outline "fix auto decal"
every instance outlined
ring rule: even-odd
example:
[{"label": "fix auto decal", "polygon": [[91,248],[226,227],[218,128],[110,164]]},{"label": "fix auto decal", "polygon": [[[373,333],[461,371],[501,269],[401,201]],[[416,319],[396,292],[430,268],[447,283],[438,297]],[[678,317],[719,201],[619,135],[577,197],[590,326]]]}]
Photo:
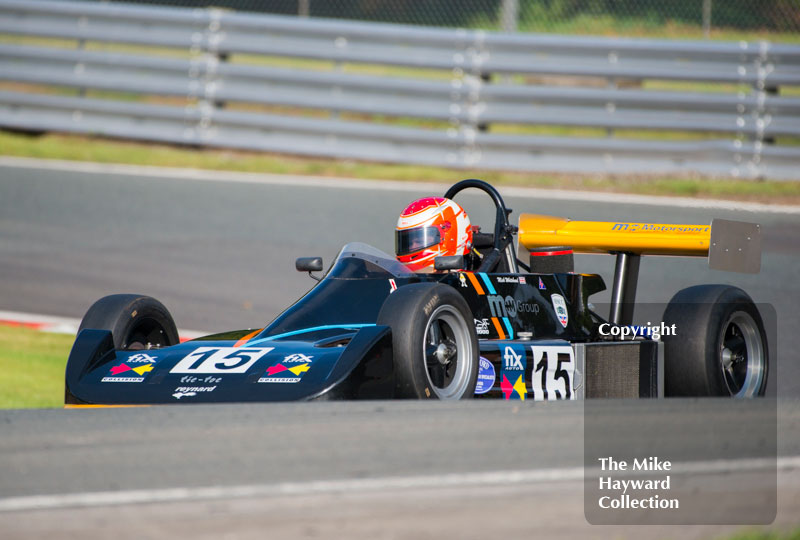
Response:
[{"label": "fix auto decal", "polygon": [[100,382],[125,383],[136,383],[143,382],[145,374],[152,371],[158,360],[158,357],[143,353],[138,353],[128,357],[127,359],[119,363],[114,363],[110,369],[107,375],[102,378]]},{"label": "fix auto decal", "polygon": [[258,380],[259,383],[296,383],[300,381],[305,373],[309,371],[311,365],[314,357],[297,353],[286,356],[282,361],[270,366],[262,376]]},{"label": "fix auto decal", "polygon": [[501,388],[503,395],[506,400],[514,399],[525,400],[527,393],[527,388],[525,380],[525,372],[527,364],[527,354],[523,345],[507,345],[500,347],[502,358],[501,383]]}]

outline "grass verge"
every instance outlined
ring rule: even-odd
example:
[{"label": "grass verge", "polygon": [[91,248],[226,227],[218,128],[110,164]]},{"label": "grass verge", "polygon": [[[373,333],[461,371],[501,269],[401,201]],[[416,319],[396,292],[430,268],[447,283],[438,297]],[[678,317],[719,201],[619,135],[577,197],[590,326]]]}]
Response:
[{"label": "grass verge", "polygon": [[0,409],[37,408],[62,407],[64,399],[64,376],[66,361],[74,339],[72,335],[48,333],[22,327],[0,325]]},{"label": "grass verge", "polygon": [[726,540],[800,540],[800,527],[792,531],[780,532],[765,530],[745,530],[731,536],[721,537]]},{"label": "grass verge", "polygon": [[467,177],[478,177],[496,185],[504,185],[644,194],[653,195],[699,197],[786,204],[800,204],[800,182],[756,181],[729,179],[712,179],[694,175],[648,176],[632,176],[545,174],[473,170],[469,171],[432,167],[307,158],[250,152],[215,149],[200,149],[112,140],[66,134],[48,134],[36,136],[0,131],[0,147],[4,155],[25,157],[158,166],[264,173],[305,175],[405,181],[426,181],[448,183]]}]

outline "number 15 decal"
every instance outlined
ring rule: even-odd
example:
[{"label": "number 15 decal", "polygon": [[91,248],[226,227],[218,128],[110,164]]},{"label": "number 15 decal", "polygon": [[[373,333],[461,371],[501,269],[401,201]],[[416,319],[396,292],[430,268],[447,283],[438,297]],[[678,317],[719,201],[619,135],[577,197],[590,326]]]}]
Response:
[{"label": "number 15 decal", "polygon": [[223,347],[200,347],[179,361],[169,372],[174,373],[189,373],[208,374],[215,373],[238,374],[245,373],[257,361],[274,348],[245,348]]},{"label": "number 15 decal", "polygon": [[572,347],[566,346],[532,346],[534,365],[532,376],[532,389],[535,400],[574,400],[573,383],[575,366]]}]

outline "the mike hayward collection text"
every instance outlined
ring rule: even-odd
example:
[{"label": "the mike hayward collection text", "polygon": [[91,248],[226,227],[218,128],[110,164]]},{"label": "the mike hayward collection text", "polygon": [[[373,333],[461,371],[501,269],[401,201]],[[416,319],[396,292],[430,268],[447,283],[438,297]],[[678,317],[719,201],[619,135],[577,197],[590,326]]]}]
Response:
[{"label": "the mike hayward collection text", "polygon": [[631,472],[664,472],[668,473],[673,469],[670,461],[662,460],[655,456],[638,459],[634,459],[632,464],[624,460],[618,460],[611,457],[598,458],[601,471],[607,472],[608,476],[601,475],[599,479],[599,491],[604,492],[614,492],[608,495],[602,495],[598,500],[599,507],[605,509],[676,509],[680,507],[679,500],[674,498],[663,498],[657,494],[648,495],[646,492],[660,491],[667,492],[671,489],[671,476],[667,474],[658,479],[645,479],[615,478],[614,475],[624,476]]}]

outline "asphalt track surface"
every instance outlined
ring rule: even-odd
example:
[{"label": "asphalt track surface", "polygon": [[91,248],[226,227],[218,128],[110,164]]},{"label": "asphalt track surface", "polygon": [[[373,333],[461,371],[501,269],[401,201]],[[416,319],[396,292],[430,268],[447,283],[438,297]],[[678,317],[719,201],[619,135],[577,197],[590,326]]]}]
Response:
[{"label": "asphalt track surface", "polygon": [[[0,529],[5,537],[132,538],[176,536],[250,538],[475,538],[479,537],[640,538],[704,538],[735,530],[739,526],[591,526],[584,520],[582,491],[583,411],[579,404],[485,403],[461,404],[399,403],[337,403],[1,412],[0,421]],[[363,185],[283,180],[226,181],[226,172],[213,179],[178,178],[4,164],[0,171],[0,310],[78,317],[102,295],[120,292],[148,293],[166,303],[179,327],[209,330],[261,327],[314,283],[292,268],[295,257],[321,254],[329,263],[346,241],[363,241],[390,252],[395,216],[412,199],[432,193],[422,186]],[[583,219],[705,224],[713,217],[760,222],[765,233],[761,275],[752,276],[711,271],[700,259],[644,258],[637,302],[664,303],[680,288],[701,283],[730,283],[746,289],[756,302],[773,304],[778,317],[777,361],[772,364],[769,393],[779,395],[777,528],[800,526],[800,421],[798,355],[792,341],[800,320],[796,307],[800,218],[797,213],[750,211],[552,199],[501,189],[511,209]],[[684,427],[699,417],[724,428],[706,456],[716,460],[716,449],[738,446],[746,457],[764,455],[737,417],[718,401],[671,400],[647,403],[628,401],[603,404],[616,427],[608,435],[637,443],[636,425],[653,417],[666,418],[679,433],[670,449],[680,460],[696,461],[704,450]],[[474,221],[489,227],[492,213],[488,197],[463,195],[462,201]],[[580,256],[575,270],[601,273],[609,284],[613,273],[612,257]],[[732,480],[741,491],[744,480],[726,470],[702,473]],[[1,509],[15,499],[20,506]]]},{"label": "asphalt track surface", "polygon": [[[583,406],[580,402],[545,404],[492,402],[477,403],[381,402],[188,406],[113,409],[0,412],[0,526],[4,538],[109,538],[159,538],[171,536],[206,538],[531,538],[706,538],[742,528],[730,525],[658,526],[591,526],[583,519]],[[777,487],[761,490],[741,463],[764,454],[759,436],[746,437],[737,419],[747,415],[753,404],[720,400],[671,400],[659,402],[607,401],[593,405],[607,419],[617,419],[604,440],[619,439],[639,446],[641,427],[658,419],[674,436],[659,452],[685,467],[694,464],[697,472],[686,478],[712,509],[723,507],[744,491],[747,507],[758,507]],[[773,528],[786,529],[800,524],[800,402],[793,401],[782,406],[778,453],[777,511]],[[710,456],[709,448],[717,449],[711,464],[696,459]],[[739,447],[738,460],[722,449]]]},{"label": "asphalt track surface", "polygon": [[[33,163],[5,158],[0,165],[0,310],[81,318],[91,304],[104,295],[124,292],[147,294],[161,300],[171,312],[179,328],[215,331],[262,327],[314,285],[312,279],[294,270],[294,260],[302,256],[322,256],[327,266],[345,243],[358,240],[392,253],[394,224],[401,210],[416,197],[442,194],[448,186],[367,182],[340,182],[329,179],[181,172],[169,177],[155,172],[127,174],[98,167],[92,173],[73,165],[43,169]],[[762,271],[757,276],[709,270],[705,259],[653,257],[642,258],[637,296],[639,324],[659,316],[672,295],[681,288],[704,283],[723,283],[742,287],[758,303],[772,304],[777,314],[777,346],[773,348],[768,394],[800,397],[800,353],[794,339],[800,324],[800,214],[796,206],[793,213],[742,210],[736,205],[711,209],[633,203],[621,195],[602,202],[563,198],[545,199],[539,191],[499,189],[515,216],[524,211],[587,220],[708,224],[713,217],[762,223],[763,229]],[[471,194],[467,190],[458,197],[474,222],[491,231],[494,213],[490,199],[481,193]],[[602,274],[609,288],[613,278],[614,258],[606,255],[576,255],[576,271]],[[609,290],[592,297],[597,305],[610,300]]]}]

